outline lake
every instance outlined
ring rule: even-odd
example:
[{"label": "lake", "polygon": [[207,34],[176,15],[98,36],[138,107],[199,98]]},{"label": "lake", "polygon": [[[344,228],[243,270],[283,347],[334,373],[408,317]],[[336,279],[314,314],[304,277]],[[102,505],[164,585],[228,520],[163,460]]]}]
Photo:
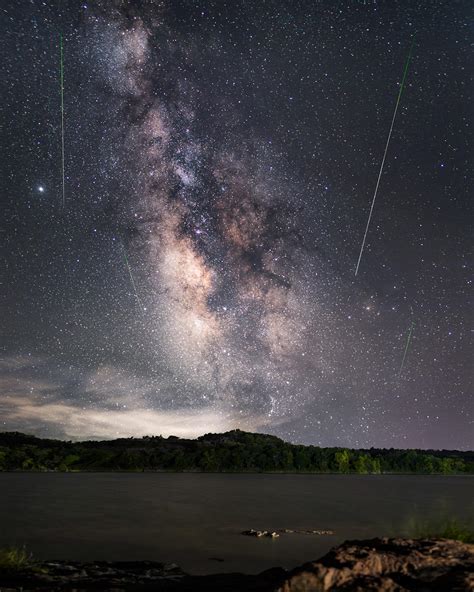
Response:
[{"label": "lake", "polygon": [[[409,535],[416,526],[426,522],[438,523],[445,518],[455,518],[474,527],[474,478],[468,476],[348,475],[320,475],[116,473],[0,473],[0,546],[23,543],[38,559],[111,560],[149,559],[177,563],[186,571],[195,574],[236,571],[255,573],[274,566],[292,567],[321,556],[333,546],[347,539],[391,535]],[[284,534],[276,540],[241,536],[241,530],[252,529],[331,529],[335,535]]]}]

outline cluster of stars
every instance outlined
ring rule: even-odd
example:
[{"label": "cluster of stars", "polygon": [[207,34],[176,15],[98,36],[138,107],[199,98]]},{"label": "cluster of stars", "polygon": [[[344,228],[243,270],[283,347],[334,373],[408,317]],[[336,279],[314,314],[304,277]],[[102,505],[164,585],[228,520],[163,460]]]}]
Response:
[{"label": "cluster of stars", "polygon": [[[9,131],[10,157],[2,159],[8,204],[5,220],[10,293],[5,318],[7,362],[4,369],[6,384],[30,399],[0,399],[6,429],[27,429],[62,436],[71,435],[75,407],[83,413],[82,435],[142,435],[156,419],[155,433],[195,434],[235,427],[271,432],[294,441],[324,445],[468,447],[471,416],[468,390],[466,293],[470,280],[467,264],[467,109],[465,60],[468,52],[467,3],[449,9],[440,4],[378,7],[377,3],[349,3],[347,7],[324,2],[304,2],[304,8],[285,2],[177,2],[123,6],[119,3],[71,4],[60,15],[50,3],[6,4],[8,50],[2,67],[9,86],[4,99],[12,124]],[[385,167],[363,265],[356,279],[353,273],[404,60],[414,30],[417,44]],[[64,45],[65,207],[61,208],[61,128],[57,42],[61,33]],[[403,369],[399,372],[411,322],[417,323]]]}]

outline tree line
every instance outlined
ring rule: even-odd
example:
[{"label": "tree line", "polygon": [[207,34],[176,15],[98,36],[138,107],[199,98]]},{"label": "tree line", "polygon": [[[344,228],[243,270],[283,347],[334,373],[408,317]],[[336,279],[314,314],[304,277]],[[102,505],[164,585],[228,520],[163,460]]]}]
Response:
[{"label": "tree line", "polygon": [[236,430],[222,434],[208,434],[195,440],[182,439],[175,437],[152,436],[104,441],[67,442],[59,440],[43,439],[15,432],[0,433],[0,471],[143,471],[270,472],[333,473],[378,474],[387,473],[452,474],[474,473],[474,453],[455,451],[427,451],[423,450],[327,448],[290,444],[274,436],[250,433]]}]

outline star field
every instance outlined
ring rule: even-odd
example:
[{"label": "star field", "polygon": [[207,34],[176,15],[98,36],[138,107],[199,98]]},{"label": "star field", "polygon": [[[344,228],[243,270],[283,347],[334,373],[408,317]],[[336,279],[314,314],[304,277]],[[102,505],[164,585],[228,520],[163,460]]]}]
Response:
[{"label": "star field", "polygon": [[[272,433],[294,442],[359,447],[472,448],[472,383],[469,296],[471,292],[469,222],[470,138],[469,3],[445,2],[214,1],[70,2],[5,2],[1,11],[3,124],[5,148],[1,160],[6,212],[3,222],[6,299],[2,321],[5,347],[1,373],[0,429],[71,438],[162,435],[192,436],[235,428]],[[413,52],[358,275],[354,271],[408,50],[414,39]],[[60,34],[64,50],[65,201],[62,205],[60,80]]]}]

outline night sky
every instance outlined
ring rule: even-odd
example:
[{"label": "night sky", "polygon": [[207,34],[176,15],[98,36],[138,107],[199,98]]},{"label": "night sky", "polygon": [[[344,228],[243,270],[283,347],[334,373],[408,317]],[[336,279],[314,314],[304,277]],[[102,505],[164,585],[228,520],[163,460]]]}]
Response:
[{"label": "night sky", "polygon": [[[469,0],[432,2],[295,0],[33,1],[3,0],[1,10],[1,173],[4,298],[1,318],[4,352],[1,369],[0,428],[68,439],[103,438],[157,434],[187,437],[237,428],[274,434],[292,442],[330,446],[371,447],[472,448],[474,444],[469,295],[471,290],[470,187],[472,24]],[[355,270],[410,45],[414,44],[358,274]],[[63,200],[60,56],[61,34],[63,41],[64,87],[64,204]]]}]

